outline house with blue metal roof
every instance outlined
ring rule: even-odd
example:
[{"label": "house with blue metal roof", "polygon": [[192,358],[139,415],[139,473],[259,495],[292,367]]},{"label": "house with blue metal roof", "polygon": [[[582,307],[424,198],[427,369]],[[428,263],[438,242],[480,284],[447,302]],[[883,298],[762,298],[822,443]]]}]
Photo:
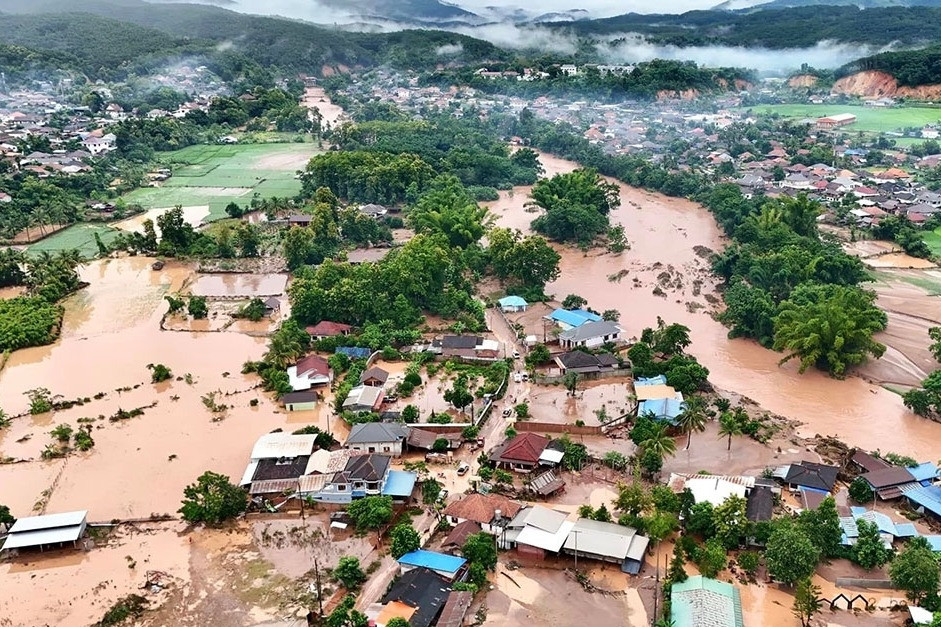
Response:
[{"label": "house with blue metal roof", "polygon": [[[638,408],[638,416],[650,414],[658,421],[665,421],[675,425],[679,416],[685,409],[685,402],[682,394],[666,386],[666,375],[659,375],[654,377],[646,378],[638,377],[634,382],[636,394],[640,400]],[[661,393],[655,394],[644,394],[647,389],[656,390]]]},{"label": "house with blue metal roof", "polygon": [[525,312],[528,305],[526,300],[519,296],[512,295],[499,299],[498,303],[501,309],[505,313]]},{"label": "house with blue metal roof", "polygon": [[365,359],[369,357],[371,353],[370,349],[366,347],[351,347],[345,346],[335,348],[335,353],[344,354],[352,359]]},{"label": "house with blue metal roof", "polygon": [[691,627],[743,627],[744,623],[739,590],[734,585],[701,576],[695,575],[680,583],[674,583],[671,588],[671,620],[676,626]]},{"label": "house with blue metal roof", "polygon": [[581,309],[568,310],[559,308],[553,311],[547,318],[553,321],[564,331],[579,327],[587,322],[598,322],[603,319],[597,314]]},{"label": "house with blue metal roof", "polygon": [[908,472],[913,476],[913,478],[923,486],[930,485],[931,482],[937,479],[941,476],[941,469],[939,469],[937,465],[931,462],[925,462],[916,466],[907,468]]},{"label": "house with blue metal roof", "polygon": [[466,577],[467,569],[467,559],[439,552],[424,550],[417,550],[402,555],[398,560],[402,574],[406,573],[416,568],[427,568],[450,582],[461,581]]},{"label": "house with blue metal roof", "polygon": [[902,494],[907,498],[914,509],[919,512],[931,514],[937,518],[941,518],[941,488],[933,485],[925,486],[919,485],[908,489]]},{"label": "house with blue metal roof", "polygon": [[896,523],[888,516],[880,512],[868,510],[864,507],[853,507],[849,508],[850,516],[840,516],[840,524],[843,532],[842,539],[842,544],[848,546],[854,545],[859,536],[858,527],[859,521],[864,520],[870,523],[875,524],[886,547],[891,549],[895,538],[910,538],[919,535],[913,523]]},{"label": "house with blue metal roof", "polygon": [[417,478],[417,473],[408,471],[390,470],[386,478],[381,491],[382,496],[391,496],[394,501],[407,501],[413,493]]}]

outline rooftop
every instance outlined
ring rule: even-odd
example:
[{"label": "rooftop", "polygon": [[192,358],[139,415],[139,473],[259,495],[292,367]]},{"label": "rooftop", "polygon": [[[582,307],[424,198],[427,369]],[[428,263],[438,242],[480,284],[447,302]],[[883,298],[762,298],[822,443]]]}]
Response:
[{"label": "rooftop", "polygon": [[67,542],[73,542],[81,537],[84,530],[87,517],[87,510],[69,512],[24,518],[17,520],[9,530],[9,535],[0,550],[6,550]]},{"label": "rooftop", "polygon": [[407,471],[391,470],[388,475],[382,489],[382,495],[400,498],[405,498],[410,497],[414,489],[417,478],[417,473]]},{"label": "rooftop", "polygon": [[562,332],[559,336],[560,340],[571,342],[576,342],[620,333],[621,329],[616,323],[602,320],[600,321],[588,321],[576,327]]},{"label": "rooftop", "polygon": [[570,327],[578,327],[590,321],[598,321],[602,320],[601,316],[581,309],[568,310],[559,308],[553,311],[548,317],[552,320]]},{"label": "rooftop", "polygon": [[350,433],[346,441],[346,445],[356,444],[395,442],[403,441],[408,435],[409,429],[402,424],[396,423],[371,422],[369,423],[359,423],[352,426]]},{"label": "rooftop", "polygon": [[344,470],[351,480],[359,480],[372,482],[382,480],[386,474],[391,462],[391,458],[385,455],[373,454],[351,457],[347,463]]},{"label": "rooftop", "polygon": [[513,295],[499,299],[499,304],[503,307],[523,307],[528,305],[527,301],[521,297]]},{"label": "rooftop", "polygon": [[523,506],[501,495],[474,493],[450,504],[443,510],[443,515],[466,520],[470,520],[482,524],[488,524],[494,519],[496,510],[500,511],[502,517],[510,519],[516,516]]},{"label": "rooftop", "polygon": [[441,577],[429,569],[419,567],[403,574],[393,585],[383,598],[383,603],[399,602],[417,609],[409,621],[410,627],[428,627],[434,623],[447,599],[451,589],[450,584]]},{"label": "rooftop", "polygon": [[263,459],[270,458],[275,459],[308,456],[314,451],[316,435],[312,434],[296,435],[283,432],[275,432],[263,435],[256,442],[252,450],[251,459]]},{"label": "rooftop", "polygon": [[792,484],[802,486],[829,491],[834,487],[839,470],[837,467],[806,461],[802,461],[795,464],[791,464],[785,476],[785,480],[788,484]]},{"label": "rooftop", "polygon": [[744,623],[739,592],[735,586],[699,575],[689,576],[685,582],[672,584],[671,617],[676,625],[687,627],[743,627]]},{"label": "rooftop", "polygon": [[398,560],[399,563],[404,565],[427,568],[431,570],[447,573],[457,573],[467,560],[463,558],[433,551],[421,550],[417,550],[402,555]]},{"label": "rooftop", "polygon": [[499,462],[536,464],[539,460],[542,453],[549,443],[549,438],[530,432],[519,434],[500,447],[496,448],[491,454],[490,459]]}]

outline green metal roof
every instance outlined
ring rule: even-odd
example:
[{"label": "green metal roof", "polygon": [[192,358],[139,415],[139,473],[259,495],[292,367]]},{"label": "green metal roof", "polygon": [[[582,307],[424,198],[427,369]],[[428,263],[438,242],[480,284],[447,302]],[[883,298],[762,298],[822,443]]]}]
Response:
[{"label": "green metal roof", "polygon": [[671,598],[671,617],[676,627],[744,627],[739,591],[734,585],[697,575],[688,578],[685,582],[673,584]]}]

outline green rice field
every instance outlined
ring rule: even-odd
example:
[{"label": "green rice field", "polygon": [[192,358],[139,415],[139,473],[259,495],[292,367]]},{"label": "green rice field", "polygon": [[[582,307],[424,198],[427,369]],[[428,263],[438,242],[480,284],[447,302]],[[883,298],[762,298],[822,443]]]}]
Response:
[{"label": "green rice field", "polygon": [[857,116],[857,122],[841,128],[849,131],[882,132],[899,130],[909,127],[921,127],[926,124],[941,122],[941,108],[913,107],[880,108],[861,106],[795,104],[786,105],[763,105],[749,108],[754,112],[760,114],[777,114],[787,118],[801,119],[808,118],[818,118],[841,113],[850,113]]},{"label": "green rice field", "polygon": [[171,207],[176,205],[191,206],[210,206],[209,221],[225,217],[224,207],[232,201],[246,206],[256,193],[263,197],[293,196],[301,189],[301,183],[295,176],[297,171],[303,169],[310,158],[322,151],[313,143],[280,143],[275,144],[217,145],[198,145],[158,155],[158,160],[172,169],[173,175],[159,187],[134,190],[124,196],[125,201],[142,205],[146,209]]},{"label": "green rice field", "polygon": [[36,255],[44,251],[54,253],[64,250],[78,249],[86,258],[93,258],[99,253],[94,238],[96,232],[105,244],[112,242],[120,233],[117,229],[101,224],[82,223],[73,225],[57,232],[29,246],[27,250],[29,254]]},{"label": "green rice field", "polygon": [[935,256],[941,256],[941,226],[932,231],[923,232],[923,238]]}]

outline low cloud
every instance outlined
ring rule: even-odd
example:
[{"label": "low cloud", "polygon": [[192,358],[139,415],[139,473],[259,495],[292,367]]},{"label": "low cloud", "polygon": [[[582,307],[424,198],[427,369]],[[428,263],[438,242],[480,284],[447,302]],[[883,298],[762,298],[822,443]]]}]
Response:
[{"label": "low cloud", "polygon": [[487,41],[503,48],[518,50],[525,49],[532,49],[566,55],[574,54],[578,47],[577,41],[574,36],[568,35],[539,26],[519,26],[509,23],[483,25],[478,27],[463,27],[448,29],[456,32]]},{"label": "low cloud", "polygon": [[435,49],[435,54],[438,56],[450,56],[457,55],[462,53],[464,49],[462,43],[456,43],[454,44],[447,44],[440,46]]},{"label": "low cloud", "polygon": [[609,41],[597,43],[595,47],[599,55],[609,63],[632,63],[656,59],[687,60],[709,67],[742,67],[769,74],[782,74],[801,67],[805,63],[818,69],[833,69],[859,58],[892,49],[892,46],[879,47],[828,41],[822,41],[811,47],[782,49],[724,46],[703,46],[683,47],[655,44],[648,41],[641,35],[631,33],[614,37]]}]

